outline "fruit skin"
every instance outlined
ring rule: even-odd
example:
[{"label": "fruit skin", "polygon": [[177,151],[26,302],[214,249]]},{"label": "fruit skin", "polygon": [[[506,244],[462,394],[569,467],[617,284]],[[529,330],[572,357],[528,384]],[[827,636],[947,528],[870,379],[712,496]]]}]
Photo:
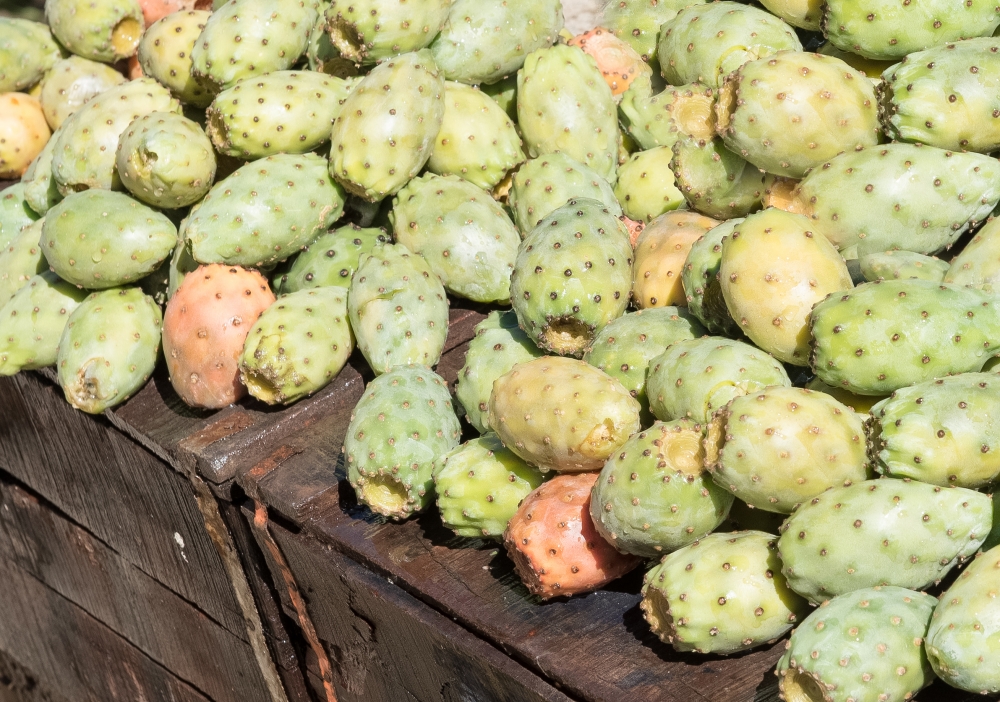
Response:
[{"label": "fruit skin", "polygon": [[435,366],[439,360],[446,340],[449,320],[448,303],[444,287],[423,258],[396,244],[377,244],[368,256],[363,256],[349,287],[348,305],[351,327],[356,335],[358,347],[377,376],[399,365],[421,364],[429,368]]},{"label": "fruit skin", "polygon": [[358,64],[373,65],[385,59],[407,52],[420,50],[428,46],[435,37],[448,17],[451,0],[425,0],[402,3],[397,0],[332,0],[326,12],[327,28],[333,44],[344,57]]},{"label": "fruit skin", "polygon": [[545,478],[537,469],[527,464],[505,447],[494,433],[487,433],[452,450],[435,463],[433,474],[437,504],[444,524],[460,536],[493,539],[501,539],[509,521],[524,498],[543,483]]},{"label": "fruit skin", "polygon": [[443,119],[427,164],[429,170],[440,175],[456,175],[485,190],[490,190],[500,183],[512,169],[525,160],[520,138],[513,123],[500,105],[480,89],[449,81],[445,83]]},{"label": "fruit skin", "polygon": [[[835,387],[829,385],[816,376],[805,385],[806,389],[824,393],[831,396],[839,402],[849,407],[861,416],[863,422],[869,418],[869,412],[872,407],[884,398],[880,396],[868,396],[855,394],[841,387]],[[876,465],[873,460],[872,465]]]},{"label": "fruit skin", "polygon": [[863,395],[886,395],[897,389],[942,376],[979,370],[1000,348],[1000,319],[992,295],[973,289],[950,284],[911,279],[861,284],[852,291],[833,294],[815,305],[811,317],[813,347],[810,363],[817,375],[827,383]]},{"label": "fruit skin", "polygon": [[106,90],[126,82],[126,78],[111,66],[76,56],[57,61],[41,84],[40,102],[47,121],[52,130],[58,129],[68,116],[77,110],[88,100]]},{"label": "fruit skin", "polygon": [[754,648],[778,639],[806,614],[808,604],[789,589],[781,573],[773,535],[758,531],[711,534],[663,558],[644,578],[641,607],[645,618],[659,638],[681,652],[713,653],[726,655]]},{"label": "fruit skin", "polygon": [[810,31],[820,31],[820,21],[822,16],[824,3],[817,0],[765,0],[761,4],[770,12],[791,25]]},{"label": "fruit skin", "polygon": [[638,557],[619,553],[599,535],[590,516],[591,489],[598,477],[595,472],[572,475],[558,475],[540,486],[527,496],[511,519],[504,534],[504,544],[518,574],[530,593],[546,600],[556,597],[577,595],[595,590],[630,571],[642,561]]},{"label": "fruit skin", "polygon": [[0,17],[0,93],[25,91],[37,85],[60,58],[64,55],[64,51],[54,39],[48,27],[44,23],[10,17]]},{"label": "fruit skin", "polygon": [[542,0],[532,3],[484,3],[479,0],[455,0],[439,35],[430,46],[434,59],[447,79],[470,84],[493,84],[518,72],[531,52],[550,46],[556,41],[563,26],[563,10],[560,0]]},{"label": "fruit skin", "polygon": [[216,91],[211,89],[192,73],[192,53],[196,43],[210,16],[210,12],[193,10],[170,14],[148,27],[140,43],[137,54],[144,75],[151,77],[170,90],[177,99],[186,104],[201,108],[210,104]]},{"label": "fruit skin", "polygon": [[[48,210],[62,199],[52,174],[52,163],[56,143],[60,133],[57,129],[38,155],[25,172],[20,183],[12,187],[22,188],[23,198],[35,216],[46,214]],[[0,242],[4,241],[4,232],[3,215],[0,211]],[[4,192],[5,195],[11,191],[10,188]]]},{"label": "fruit skin", "polygon": [[623,314],[628,304],[632,278],[632,250],[625,226],[599,201],[581,198],[571,200],[548,215],[521,241],[511,280],[511,301],[521,327],[543,350],[564,355],[580,356],[598,331],[609,322]]},{"label": "fruit skin", "polygon": [[874,87],[869,79],[840,60],[829,56],[788,51],[750,62],[724,80],[716,107],[717,130],[728,148],[768,173],[797,178],[840,153],[877,145],[880,131]]},{"label": "fruit skin", "polygon": [[384,229],[372,228],[362,228],[352,223],[320,235],[295,258],[287,271],[274,281],[275,289],[280,295],[307,289],[331,286],[349,288],[352,276],[362,257],[371,252],[376,244],[389,242],[389,238]]},{"label": "fruit skin", "polygon": [[690,250],[695,241],[720,223],[716,220],[688,211],[667,212],[648,224],[639,236],[636,243],[633,279],[633,294],[637,308],[685,305],[686,299],[681,278],[682,271]]},{"label": "fruit skin", "polygon": [[214,183],[217,166],[216,157],[210,141],[198,124],[181,115],[168,112],[154,112],[134,120],[120,137],[116,155],[117,172],[125,188],[138,199],[157,208],[172,209],[192,205],[202,200]]},{"label": "fruit skin", "polygon": [[1000,663],[1000,650],[997,643],[1000,637],[997,625],[998,616],[996,569],[1000,568],[1000,548],[995,548],[978,555],[942,595],[931,617],[925,641],[925,649],[931,666],[936,674],[951,686],[971,692],[985,695],[1000,692],[997,673]]},{"label": "fruit skin", "polygon": [[590,513],[598,532],[619,551],[652,559],[675,550],[706,536],[724,521],[733,502],[733,496],[717,486],[703,470],[702,428],[688,419],[667,423],[656,422],[648,429],[634,435],[606,462],[593,489]]},{"label": "fruit skin", "polygon": [[805,618],[793,633],[776,670],[782,700],[876,701],[880,697],[889,700],[909,700],[935,679],[923,647],[929,620],[937,602],[933,596],[899,587],[887,586],[861,589],[825,602]]},{"label": "fruit skin", "polygon": [[589,31],[573,37],[567,45],[577,46],[593,57],[605,80],[615,96],[622,95],[639,75],[651,75],[652,71],[650,67],[630,44],[616,36],[611,30],[599,26]]},{"label": "fruit skin", "polygon": [[[592,57],[576,47],[557,45],[530,53],[518,75],[517,101],[518,121],[528,154],[533,157],[560,151],[592,168],[612,183],[616,176],[620,143],[616,107],[612,93]],[[582,134],[589,135],[581,140]]]},{"label": "fruit skin", "polygon": [[885,478],[854,483],[848,486],[832,488],[803,504],[783,525],[778,545],[785,575],[791,588],[817,605],[828,598],[865,588],[886,585],[923,589],[940,580],[956,565],[973,556],[989,534],[992,520],[992,504],[988,495],[961,488],[943,488],[923,483]]},{"label": "fruit skin", "polygon": [[494,310],[475,327],[475,336],[470,340],[463,367],[459,372],[455,393],[458,400],[465,411],[465,418],[480,434],[490,431],[488,420],[489,399],[495,380],[509,371],[516,365],[543,356],[542,352],[518,326],[517,317],[513,311],[498,311]]},{"label": "fruit skin", "polygon": [[164,17],[174,13],[193,10],[211,10],[213,4],[211,0],[138,0],[142,9],[146,28]]},{"label": "fruit skin", "polygon": [[1000,426],[994,414],[1000,395],[1000,381],[995,373],[963,373],[955,376],[922,382],[896,391],[873,407],[867,425],[869,449],[873,464],[879,472],[894,478],[910,478],[931,484],[977,489],[987,487],[1000,473],[1000,464],[991,450],[1000,444]]},{"label": "fruit skin", "polygon": [[802,52],[802,45],[793,29],[782,20],[761,9],[735,2],[724,1],[693,5],[680,10],[675,17],[661,27],[658,45],[658,59],[662,75],[672,85],[700,82],[712,87],[720,87],[725,77],[749,61],[766,58],[780,51]]},{"label": "fruit skin", "polygon": [[670,165],[678,188],[691,208],[710,217],[722,220],[745,216],[761,208],[761,202],[765,187],[765,174],[742,158],[725,147],[721,139],[717,137],[707,141],[682,135],[673,145]]},{"label": "fruit skin", "polygon": [[351,193],[374,203],[396,193],[423,168],[430,155],[443,120],[445,87],[443,79],[429,52],[422,50],[401,55],[376,66],[353,90],[344,103],[334,125],[330,150],[330,172]]},{"label": "fruit skin", "polygon": [[5,304],[25,285],[36,275],[46,271],[48,267],[39,244],[44,218],[27,224],[21,231],[7,246],[0,250],[0,306]]},{"label": "fruit skin", "polygon": [[163,329],[163,347],[172,386],[188,406],[218,410],[235,402],[246,394],[247,390],[240,379],[238,364],[247,336],[260,314],[276,300],[266,280],[260,273],[235,266],[213,264],[200,267],[186,275],[166,306]]},{"label": "fruit skin", "polygon": [[296,64],[308,47],[310,34],[319,17],[316,4],[310,0],[291,0],[278,5],[268,0],[230,0],[215,10],[208,19],[191,52],[192,65],[191,74],[215,92],[230,88],[241,80],[273,71],[289,69]]},{"label": "fruit skin", "polygon": [[74,54],[103,63],[113,63],[130,57],[135,53],[145,25],[141,8],[137,0],[96,0],[83,4],[70,0],[45,0],[45,16],[52,33],[61,44]]},{"label": "fruit skin", "polygon": [[546,472],[553,470],[563,473],[601,470],[607,459],[617,451],[626,440],[640,428],[639,404],[617,380],[580,360],[549,356],[518,364],[494,382],[489,404],[488,424],[514,453]]},{"label": "fruit skin", "polygon": [[810,313],[814,305],[830,294],[851,289],[853,284],[845,262],[823,233],[807,217],[770,208],[749,216],[723,241],[719,280],[727,308],[744,333],[757,345],[780,360],[794,365],[805,366],[809,364],[809,331]]},{"label": "fruit skin", "polygon": [[262,313],[247,337],[240,360],[240,376],[252,396],[271,404],[291,404],[320,390],[337,376],[353,351],[354,339],[348,322],[346,290],[335,287],[299,291],[284,295]]},{"label": "fruit skin", "polygon": [[8,301],[0,309],[0,376],[11,376],[23,370],[36,370],[55,364],[61,335],[70,315],[89,294],[60,279],[53,272],[45,271],[33,277]]},{"label": "fruit skin", "polygon": [[735,398],[722,410],[716,413],[707,429],[705,464],[716,484],[728,490],[752,507],[790,515],[800,505],[829,488],[861,482],[870,477],[862,419],[852,410],[829,395],[801,388],[772,387],[764,390]]},{"label": "fruit skin", "polygon": [[710,333],[737,338],[742,334],[737,323],[732,319],[726,306],[718,276],[722,255],[722,243],[725,237],[730,235],[743,222],[743,218],[734,218],[726,221],[713,228],[700,237],[692,244],[682,270],[681,279],[689,312],[702,322]]},{"label": "fruit skin", "polygon": [[93,293],[83,301],[69,317],[60,338],[56,363],[59,382],[69,403],[76,408],[94,415],[122,403],[143,387],[153,372],[159,354],[162,320],[162,314],[158,305],[136,287],[108,289]]},{"label": "fruit skin", "polygon": [[697,83],[679,86],[667,86],[661,93],[653,94],[651,82],[640,76],[623,95],[619,107],[619,116],[622,126],[642,149],[650,149],[659,146],[672,147],[679,138],[686,135],[707,141],[715,137],[714,106],[718,89]]},{"label": "fruit skin", "polygon": [[976,287],[986,290],[1000,290],[1000,221],[990,219],[952,260],[944,278],[944,282]]},{"label": "fruit skin", "polygon": [[405,519],[433,504],[435,494],[432,478],[435,463],[459,444],[461,430],[445,380],[423,365],[405,365],[396,367],[370,382],[352,414],[344,445],[349,481],[360,501],[378,513],[394,519]]},{"label": "fruit skin", "polygon": [[0,247],[5,248],[17,237],[26,226],[39,219],[38,213],[31,208],[25,198],[26,190],[26,183],[16,183],[0,192]]},{"label": "fruit skin", "polygon": [[319,233],[327,230],[342,215],[346,196],[342,188],[330,177],[325,159],[315,154],[280,154],[246,164],[215,184],[182,225],[182,234],[188,242],[192,256],[201,263],[220,263],[244,266],[266,266],[286,259],[313,241]]},{"label": "fruit skin", "polygon": [[689,5],[699,3],[704,0],[696,0],[692,3],[687,0],[611,0],[605,4],[600,24],[608,28],[619,38],[630,44],[643,60],[654,65],[657,60],[657,45],[662,25],[675,17],[678,11]]},{"label": "fruit skin", "polygon": [[893,250],[880,253],[872,253],[860,258],[860,268],[867,282],[883,279],[894,280],[916,278],[936,282],[942,282],[950,264],[940,259],[913,252],[897,250]]},{"label": "fruit skin", "polygon": [[615,188],[615,193],[623,208],[624,214],[634,220],[649,222],[660,215],[679,208],[685,203],[685,197],[678,187],[670,167],[673,152],[666,147],[657,147],[635,153],[620,167]]},{"label": "fruit skin", "polygon": [[43,149],[51,137],[51,133],[40,104],[36,98],[21,93],[0,94],[0,179],[12,180],[20,178]]},{"label": "fruit skin", "polygon": [[707,424],[715,413],[736,397],[760,391],[769,386],[792,386],[787,373],[776,359],[749,344],[719,337],[704,337],[698,339],[677,341],[650,362],[646,385],[651,410],[657,418],[666,421],[687,417],[698,423]]},{"label": "fruit skin", "polygon": [[440,176],[429,173],[410,181],[395,197],[389,217],[397,242],[425,259],[433,272],[450,292],[474,301],[506,303],[510,298],[510,280],[521,237],[501,206],[480,188],[457,176]]}]

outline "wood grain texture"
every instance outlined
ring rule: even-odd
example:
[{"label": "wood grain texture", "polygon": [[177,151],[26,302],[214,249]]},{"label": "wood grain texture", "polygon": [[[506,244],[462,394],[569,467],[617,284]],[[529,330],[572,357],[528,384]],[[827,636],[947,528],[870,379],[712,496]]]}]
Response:
[{"label": "wood grain texture", "polygon": [[38,675],[21,664],[4,651],[0,650],[0,702],[69,702],[66,698],[51,689],[45,682],[40,680]]}]

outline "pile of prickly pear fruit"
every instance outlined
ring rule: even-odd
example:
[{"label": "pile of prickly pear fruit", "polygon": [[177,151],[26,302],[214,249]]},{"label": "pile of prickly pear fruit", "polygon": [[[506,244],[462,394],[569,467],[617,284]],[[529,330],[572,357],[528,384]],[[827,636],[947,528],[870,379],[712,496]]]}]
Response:
[{"label": "pile of prickly pear fruit", "polygon": [[[655,634],[678,650],[727,655],[775,641],[794,629],[777,671],[788,702],[886,702],[909,699],[936,677],[972,693],[1000,693],[999,549],[991,496],[1000,472],[1000,221],[991,218],[1000,200],[999,8],[982,0],[765,0],[764,8],[728,1],[610,0],[598,28],[572,36],[560,0],[503,3],[469,0],[46,0],[46,24],[0,17],[0,178],[21,180],[0,193],[0,375],[55,365],[68,402],[85,412],[99,413],[128,399],[148,381],[162,353],[176,394],[193,408],[218,409],[238,401],[288,404],[318,392],[360,355],[376,375],[354,411],[343,448],[347,475],[361,503],[398,520],[437,506],[445,525],[459,535],[503,542],[528,591],[544,599],[587,593],[647,562],[642,609]],[[487,306],[454,388],[434,371],[445,347],[451,297]]]}]

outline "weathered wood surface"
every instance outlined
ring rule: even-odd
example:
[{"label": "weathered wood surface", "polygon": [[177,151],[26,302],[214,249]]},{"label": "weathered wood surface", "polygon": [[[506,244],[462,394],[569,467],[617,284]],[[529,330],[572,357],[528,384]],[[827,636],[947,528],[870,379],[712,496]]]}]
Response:
[{"label": "weathered wood surface", "polygon": [[46,681],[40,680],[38,674],[30,670],[0,649],[0,702],[69,702],[66,698],[50,688]]}]

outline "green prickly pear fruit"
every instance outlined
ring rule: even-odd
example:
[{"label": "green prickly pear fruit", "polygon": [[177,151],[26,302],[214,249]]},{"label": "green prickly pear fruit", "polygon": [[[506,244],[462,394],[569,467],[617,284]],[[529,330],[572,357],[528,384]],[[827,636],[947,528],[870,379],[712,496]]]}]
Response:
[{"label": "green prickly pear fruit", "polygon": [[659,146],[670,147],[681,137],[687,135],[699,140],[711,140],[716,134],[714,111],[717,89],[698,83],[679,86],[670,86],[654,96],[650,81],[639,77],[623,95],[618,109],[622,126],[642,149],[651,149]]},{"label": "green prickly pear fruit", "polygon": [[371,65],[403,53],[420,50],[428,46],[437,35],[449,14],[451,0],[425,0],[402,3],[397,0],[333,0],[326,12],[327,28],[333,44],[342,56],[358,64]]},{"label": "green prickly pear fruit", "polygon": [[63,55],[64,51],[54,39],[49,28],[44,23],[11,17],[0,17],[0,93],[17,92],[25,91],[37,85]]},{"label": "green prickly pear fruit", "polygon": [[488,423],[508,448],[525,460],[537,466],[544,472],[581,472],[598,470],[640,427],[640,405],[620,382],[580,360],[557,357],[542,357],[517,365],[495,381],[490,398]]},{"label": "green prickly pear fruit", "polygon": [[1000,467],[995,452],[1000,446],[1000,430],[994,414],[1000,397],[1000,381],[995,373],[964,373],[956,376],[927,381],[900,389],[871,408],[871,416],[867,425],[870,456],[878,472],[897,478],[910,478],[931,484],[976,489],[986,487],[1000,475]]},{"label": "green prickly pear fruit", "polygon": [[515,73],[492,84],[485,84],[478,86],[482,93],[488,96],[497,103],[513,122],[517,119],[516,95],[517,91],[517,75]]},{"label": "green prickly pear fruit", "polygon": [[556,41],[563,26],[562,4],[557,0],[542,0],[532,3],[484,3],[479,0],[456,0],[451,6],[448,17],[439,35],[430,46],[435,61],[447,79],[474,85],[495,83],[518,72],[531,52],[550,46]]},{"label": "green prickly pear fruit", "polygon": [[251,395],[269,404],[290,404],[319,391],[337,376],[353,351],[354,339],[348,321],[346,291],[336,286],[295,292],[281,297],[261,314],[246,339],[240,362],[240,375]]},{"label": "green prickly pear fruit", "polygon": [[13,375],[22,370],[35,370],[56,364],[59,341],[70,315],[89,294],[60,279],[52,272],[46,271],[31,278],[0,310],[0,375]]},{"label": "green prickly pear fruit", "polygon": [[857,395],[841,387],[836,387],[829,385],[816,376],[805,385],[806,389],[824,393],[831,396],[839,402],[849,407],[862,417],[862,420],[867,420],[872,407],[884,398],[880,396]]},{"label": "green prickly pear fruit", "polygon": [[780,360],[794,365],[805,366],[809,363],[809,331],[810,313],[814,305],[829,294],[851,289],[853,284],[844,260],[821,231],[816,231],[808,217],[770,208],[746,218],[723,242],[719,279],[726,304],[731,316],[753,342]]},{"label": "green prickly pear fruit", "polygon": [[826,3],[822,20],[823,31],[830,43],[843,50],[874,59],[901,59],[907,55],[930,47],[965,38],[990,36],[1000,23],[1000,12],[992,3],[977,1],[955,5],[945,0],[925,0],[915,4],[901,5],[891,0],[876,0],[862,4],[846,0],[833,0]]},{"label": "green prickly pear fruit", "polygon": [[493,302],[506,303],[510,298],[511,273],[521,240],[519,234],[501,206],[480,188],[457,176],[440,176],[430,173],[412,180],[395,196],[389,218],[394,230],[396,241],[424,258],[448,291],[477,302]]},{"label": "green prickly pear fruit", "polygon": [[685,196],[679,189],[669,165],[674,154],[666,147],[657,147],[635,153],[620,167],[615,189],[615,193],[622,206],[624,214],[634,220],[648,222],[666,212],[678,209],[685,203]]},{"label": "green prickly pear fruit", "polygon": [[591,168],[560,152],[556,152],[528,160],[514,175],[508,198],[508,204],[521,234],[525,236],[546,217],[571,199],[587,198],[601,201],[613,216],[620,217],[623,213],[613,188],[606,179]]},{"label": "green prickly pear fruit", "polygon": [[[529,156],[534,157],[560,151],[588,166],[610,181],[615,180],[618,162],[620,136],[617,120],[617,109],[610,89],[593,59],[579,48],[562,45],[557,45],[530,53],[518,75],[518,121]],[[585,139],[578,138],[580,134],[588,134]]]},{"label": "green prickly pear fruit", "polygon": [[677,341],[650,362],[646,385],[651,410],[657,418],[667,421],[685,417],[702,424],[709,422],[715,413],[736,397],[758,392],[769,386],[792,386],[787,373],[778,361],[764,352],[748,344],[719,337],[706,337],[697,339]]},{"label": "green prickly pear fruit", "polygon": [[632,278],[632,250],[626,228],[600,201],[582,198],[571,200],[541,221],[521,243],[511,280],[511,301],[521,326],[540,348],[557,354],[580,356],[599,330],[624,313],[629,301]]},{"label": "green prickly pear fruit", "polygon": [[817,0],[765,0],[761,4],[770,12],[791,25],[808,31],[819,32],[824,3]]},{"label": "green prickly pear fruit", "polygon": [[619,551],[649,558],[657,557],[683,547],[709,534],[725,520],[733,501],[733,496],[715,485],[703,469],[702,428],[689,420],[684,419],[665,424],[658,422],[648,429],[634,435],[606,462],[593,489],[590,512],[598,532]]},{"label": "green prickly pear fruit", "polygon": [[864,74],[877,85],[881,81],[884,71],[892,66],[897,61],[871,59],[852,52],[843,51],[827,40],[815,52],[840,59],[856,70]]},{"label": "green prickly pear fruit", "polygon": [[988,291],[992,290],[1000,291],[1000,221],[991,219],[976,233],[972,240],[951,261],[943,282],[967,286],[974,286]]},{"label": "green prickly pear fruit", "polygon": [[946,261],[933,257],[908,251],[893,250],[880,253],[871,253],[860,258],[859,262],[862,273],[868,282],[879,280],[920,279],[935,282],[942,282],[950,264]]},{"label": "green prickly pear fruit", "polygon": [[113,63],[130,57],[135,53],[144,29],[144,20],[139,0],[92,0],[84,4],[71,0],[46,0],[45,5],[46,20],[55,38],[73,54],[104,63]]},{"label": "green prickly pear fruit", "polygon": [[513,311],[493,311],[475,327],[475,336],[470,340],[463,367],[459,372],[455,394],[465,412],[466,420],[481,433],[489,432],[488,413],[489,401],[494,381],[508,372],[516,365],[543,356],[542,352],[518,326],[517,317]]},{"label": "green prickly pear fruit", "polygon": [[864,588],[886,585],[923,589],[940,580],[956,565],[973,556],[991,531],[992,503],[989,496],[962,488],[945,488],[908,480],[878,479],[830,489],[806,502],[784,523],[778,545],[785,575],[792,589],[816,604],[833,597]]},{"label": "green prickly pear fruit", "polygon": [[363,256],[370,253],[377,244],[389,242],[389,237],[383,229],[373,228],[362,228],[354,224],[350,224],[320,235],[295,258],[291,266],[275,283],[276,293],[285,294],[307,289],[331,286],[349,288],[352,276]]},{"label": "green prickly pear fruit", "polygon": [[509,521],[515,514],[521,501],[544,482],[542,474],[503,446],[496,434],[489,433],[465,443],[446,454],[434,466],[433,477],[438,507],[444,524],[460,536],[493,539],[501,539]]},{"label": "green prickly pear fruit", "polygon": [[682,270],[681,279],[689,311],[706,326],[709,332],[726,336],[737,337],[741,335],[739,325],[732,319],[726,306],[718,276],[722,255],[722,241],[743,223],[742,217],[728,220],[706,232],[692,244]]},{"label": "green prickly pear fruit", "polygon": [[790,515],[798,506],[829,488],[864,481],[869,475],[862,420],[855,412],[829,395],[800,388],[778,386],[735,398],[723,409],[715,414],[707,431],[705,464],[716,483],[734,494],[753,508]]},{"label": "green prickly pear fruit", "polygon": [[781,698],[790,702],[875,702],[879,700],[909,700],[935,679],[922,645],[937,600],[929,595],[899,587],[886,586],[860,589],[825,602],[805,618],[793,633],[776,670]]},{"label": "green prickly pear fruit", "polygon": [[[60,130],[55,130],[43,149],[25,172],[21,182],[14,187],[22,188],[23,199],[35,215],[45,215],[51,207],[58,203],[62,198],[52,173],[52,164],[57,140],[61,134]],[[0,205],[0,244],[4,239],[4,218],[2,205]],[[5,196],[12,190],[3,191]]]},{"label": "green prickly pear fruit", "polygon": [[168,300],[177,291],[187,274],[193,272],[201,265],[191,257],[189,248],[185,239],[179,235],[178,242],[170,259],[167,264],[168,284],[167,294]]},{"label": "green prickly pear fruit", "polygon": [[625,314],[607,325],[595,336],[582,359],[620,381],[630,394],[640,402],[644,426],[652,422],[646,390],[646,376],[651,361],[664,352],[667,347],[679,341],[703,336],[707,331],[684,308],[672,307],[663,307],[643,310]]},{"label": "green prickly pear fruit", "polygon": [[182,235],[189,243],[192,256],[201,263],[221,263],[245,266],[266,266],[286,259],[313,241],[319,233],[327,230],[341,216],[346,198],[344,191],[330,176],[325,159],[315,154],[280,154],[246,164],[227,177],[217,182],[184,222]]},{"label": "green prickly pear fruit", "polygon": [[429,157],[442,122],[444,110],[444,82],[429,52],[424,50],[390,59],[375,67],[347,97],[333,127],[330,164],[330,172],[351,193],[373,202],[395,194],[422,169]]},{"label": "green prickly pear fruit", "polygon": [[725,147],[718,137],[705,141],[682,135],[673,145],[671,166],[677,185],[690,207],[708,216],[722,220],[745,216],[760,209],[765,187],[765,174],[742,158]]},{"label": "green prickly pear fruit", "polygon": [[705,0],[697,0],[693,3],[688,0],[609,0],[604,7],[600,25],[608,28],[619,38],[630,44],[641,56],[644,61],[655,65],[657,58],[657,46],[662,26],[675,17],[678,12],[689,5],[703,2]]},{"label": "green prickly pear fruit", "polygon": [[598,589],[635,568],[642,561],[637,557],[620,553],[600,536],[590,516],[591,492],[598,477],[596,473],[557,475],[527,495],[512,517],[504,534],[504,544],[519,576],[530,593],[543,599],[580,594]]},{"label": "green prickly pear fruit", "polygon": [[800,178],[810,169],[822,164],[840,153],[877,145],[879,137],[877,102],[871,81],[839,59],[816,54],[787,51],[749,62],[727,77],[720,89],[716,110],[717,130],[728,148],[763,170],[776,175]]},{"label": "green prickly pear fruit", "polygon": [[380,244],[375,246],[370,254],[363,256],[349,287],[348,306],[351,326],[357,338],[357,345],[376,375],[387,372],[398,365],[421,364],[429,368],[437,364],[445,345],[449,320],[448,303],[444,287],[423,258],[411,252],[402,245]]},{"label": "green prickly pear fruit", "polygon": [[117,172],[125,188],[138,199],[157,208],[170,209],[185,207],[201,201],[213,185],[217,166],[216,157],[211,142],[198,124],[181,115],[168,112],[153,112],[134,121],[120,137],[116,155]]},{"label": "green prickly pear fruit", "polygon": [[685,305],[686,299],[681,277],[685,262],[695,241],[719,224],[717,220],[687,211],[668,212],[655,219],[642,230],[636,242],[633,281],[633,296],[638,308]]},{"label": "green prickly pear fruit", "polygon": [[519,137],[513,123],[499,104],[479,89],[453,82],[446,82],[444,96],[445,106],[443,120],[427,164],[429,171],[442,175],[456,175],[485,190],[490,190],[500,183],[512,169],[525,160]]},{"label": "green prickly pear fruit", "polygon": [[40,246],[49,265],[61,278],[81,287],[91,289],[107,289],[134,282],[153,271],[172,253],[177,242],[177,229],[167,217],[121,193],[104,190],[87,190],[70,195],[49,211],[42,228]]},{"label": "green prickly pear fruit", "polygon": [[807,603],[790,590],[781,573],[774,535],[756,531],[711,534],[667,556],[644,576],[641,607],[646,620],[662,641],[672,644],[677,651],[728,655],[777,641],[807,613]]},{"label": "green prickly pear fruit", "polygon": [[209,17],[190,54],[192,62],[191,74],[215,92],[230,88],[241,80],[262,74],[291,68],[307,50],[312,29],[318,20],[317,4],[309,0],[293,0],[277,5],[269,0],[229,0]]},{"label": "green prickly pear fruit", "polygon": [[26,199],[27,184],[23,183],[16,183],[0,193],[0,247],[5,248],[11,244],[27,226],[39,219],[38,213],[32,209]]},{"label": "green prickly pear fruit", "polygon": [[815,305],[811,317],[813,348],[810,363],[817,375],[827,383],[863,395],[886,395],[899,388],[946,375],[980,370],[989,358],[1000,350],[1000,314],[993,295],[956,285],[911,279],[865,283],[851,291],[833,294]]},{"label": "green prickly pear fruit", "polygon": [[72,56],[56,62],[41,84],[40,102],[47,121],[53,130],[58,129],[67,118],[89,100],[104,91],[125,83],[127,78],[110,66],[77,56]]},{"label": "green prickly pear fruit", "polygon": [[151,77],[170,90],[175,97],[182,102],[200,108],[208,106],[212,101],[214,92],[192,73],[192,53],[199,37],[212,13],[205,11],[192,10],[170,14],[152,24],[145,32],[138,48],[138,59],[144,75]]},{"label": "green prickly pear fruit", "polygon": [[727,518],[717,532],[760,531],[777,536],[781,525],[787,515],[752,508],[740,499],[735,498]]},{"label": "green prickly pear fruit", "polygon": [[44,218],[26,225],[21,231],[7,246],[0,250],[0,307],[5,304],[35,276],[48,268],[39,243],[44,222]]},{"label": "green prickly pear fruit", "polygon": [[693,5],[679,11],[676,16],[662,26],[658,46],[658,59],[663,77],[670,83],[676,85],[698,82],[714,87],[721,87],[726,76],[750,61],[766,58],[780,51],[802,52],[802,45],[793,29],[783,21],[761,9],[735,2],[724,1]]},{"label": "green prickly pear fruit", "polygon": [[445,380],[423,365],[402,365],[370,381],[352,414],[344,445],[349,481],[359,500],[375,512],[394,519],[405,519],[433,504],[435,492],[432,477],[435,463],[459,444],[461,430]]},{"label": "green prickly pear fruit", "polygon": [[122,403],[144,386],[154,370],[159,353],[162,321],[160,307],[135,287],[109,289],[93,293],[83,301],[69,317],[58,344],[57,365],[59,383],[68,402],[76,408],[94,415]]}]

